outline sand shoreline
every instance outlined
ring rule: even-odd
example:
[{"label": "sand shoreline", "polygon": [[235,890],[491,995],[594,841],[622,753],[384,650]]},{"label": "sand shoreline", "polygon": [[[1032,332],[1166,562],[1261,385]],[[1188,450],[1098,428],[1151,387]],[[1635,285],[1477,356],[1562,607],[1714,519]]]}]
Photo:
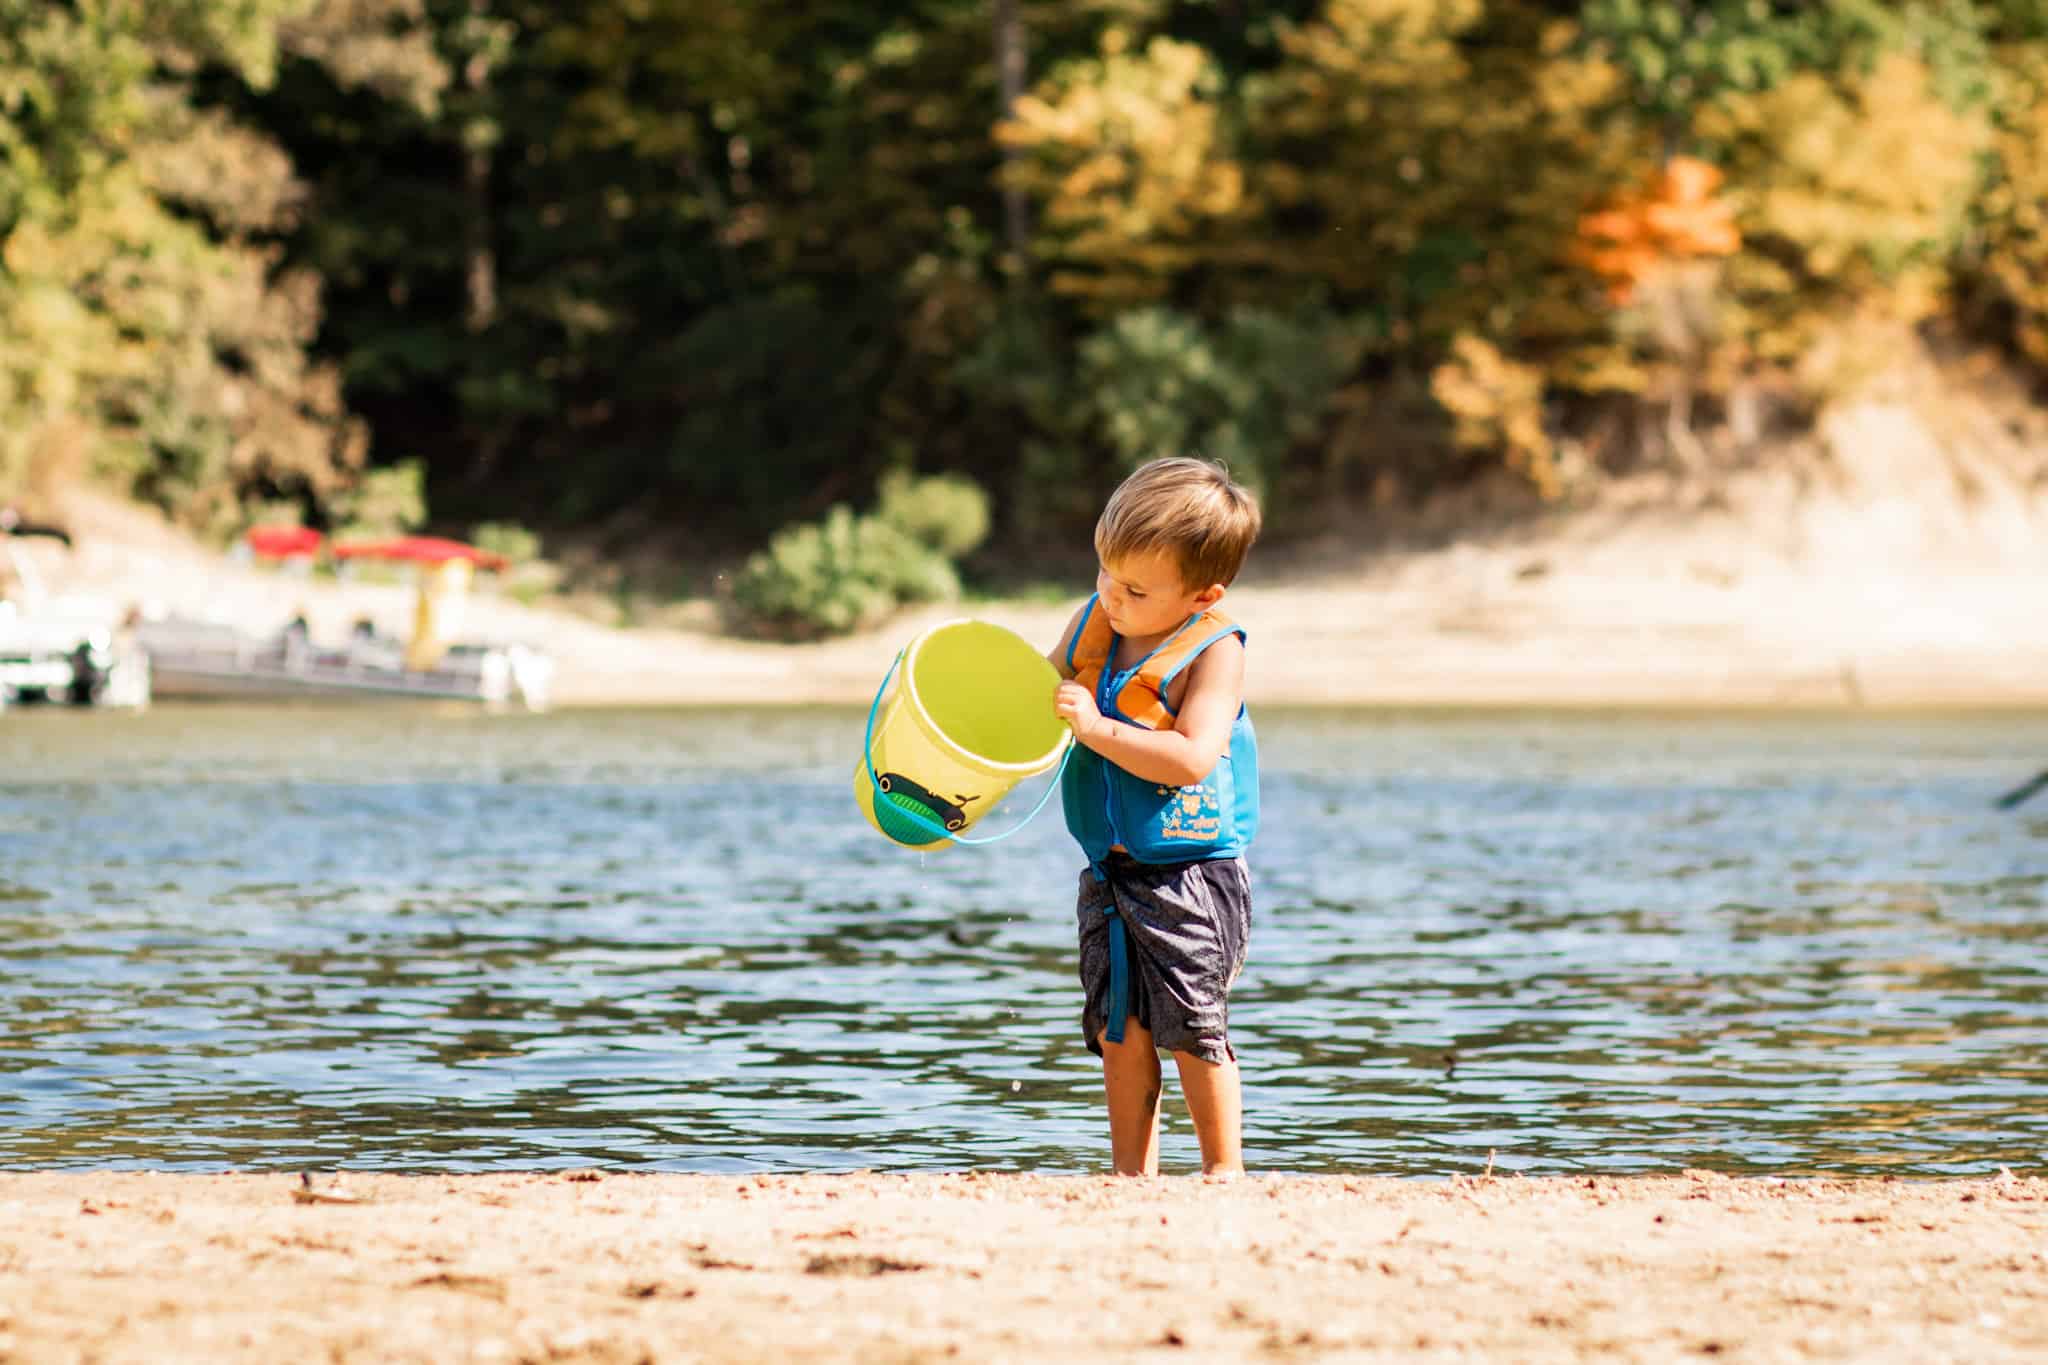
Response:
[{"label": "sand shoreline", "polygon": [[[1936,407],[1904,400],[1852,403],[1827,415],[1810,445],[1699,486],[1659,473],[1611,482],[1584,506],[1466,531],[1436,544],[1398,544],[1365,524],[1325,540],[1262,546],[1225,604],[1252,632],[1246,689],[1253,703],[1345,706],[2048,707],[2048,458],[1992,424],[1950,432]],[[558,659],[557,706],[867,702],[899,649],[933,621],[966,615],[996,621],[1050,648],[1089,585],[1078,578],[1068,601],[949,604],[908,612],[851,638],[775,645],[722,634],[713,601],[657,608],[659,624],[623,629],[593,617],[618,611],[610,599],[528,606],[487,590],[472,596],[458,633],[466,638],[540,644]],[[260,636],[303,612],[316,640],[341,641],[359,616],[400,637],[410,631],[414,598],[407,587],[321,579],[243,564],[205,550],[149,510],[76,491],[67,504],[79,544],[63,569],[72,586],[117,612],[131,608],[222,620]]]},{"label": "sand shoreline", "polygon": [[[2048,599],[2048,539],[2041,573],[1923,575],[1909,564],[1896,571],[1831,575],[1768,562],[1722,572],[1645,547],[1601,539],[1577,548],[1502,545],[1366,560],[1338,572],[1255,575],[1231,593],[1229,607],[1253,634],[1246,689],[1254,705],[1421,707],[2048,708],[2048,633],[2040,629],[2038,602]],[[468,605],[463,630],[470,637],[541,644],[558,659],[557,707],[795,704],[865,705],[901,647],[930,624],[966,615],[992,621],[1048,645],[1059,637],[1073,603],[988,602],[924,607],[850,638],[795,645],[741,640],[704,628],[611,628],[576,614],[481,593]],[[400,636],[411,626],[412,596],[404,586],[298,580],[134,538],[90,543],[79,555],[83,591],[115,609],[123,604],[229,622],[260,636],[302,611],[317,640],[341,640],[362,615]]]},{"label": "sand shoreline", "polygon": [[2048,1354],[2048,1179],[1778,1181],[1715,1176],[1510,1178],[1254,1177],[1233,1183],[1002,1174],[728,1176],[589,1172],[351,1176],[317,1183],[359,1203],[298,1203],[296,1177],[266,1174],[0,1173],[0,1361],[516,1361],[1345,1359],[2022,1361]]}]

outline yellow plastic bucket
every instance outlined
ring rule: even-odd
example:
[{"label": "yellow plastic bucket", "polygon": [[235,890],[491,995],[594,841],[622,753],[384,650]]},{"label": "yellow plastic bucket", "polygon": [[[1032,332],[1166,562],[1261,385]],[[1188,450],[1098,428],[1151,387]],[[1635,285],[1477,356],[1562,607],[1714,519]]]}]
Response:
[{"label": "yellow plastic bucket", "polygon": [[1018,782],[1052,768],[1065,752],[1072,733],[1052,708],[1059,675],[1043,654],[1013,631],[985,622],[958,619],[930,627],[908,645],[893,669],[897,684],[885,703],[878,693],[854,779],[856,801],[869,822],[887,838],[914,848],[941,847],[986,815]]}]

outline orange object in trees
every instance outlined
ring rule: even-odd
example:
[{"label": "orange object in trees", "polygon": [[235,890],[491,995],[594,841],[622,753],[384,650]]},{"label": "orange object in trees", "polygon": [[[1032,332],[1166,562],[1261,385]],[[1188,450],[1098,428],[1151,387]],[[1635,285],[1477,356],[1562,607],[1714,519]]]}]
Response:
[{"label": "orange object in trees", "polygon": [[1615,304],[1625,304],[1644,278],[1665,263],[1695,258],[1730,255],[1741,248],[1741,238],[1731,206],[1714,198],[1725,178],[1719,169],[1694,157],[1673,157],[1638,190],[1620,192],[1607,206],[1582,216],[1570,255],[1607,284],[1609,297]]}]

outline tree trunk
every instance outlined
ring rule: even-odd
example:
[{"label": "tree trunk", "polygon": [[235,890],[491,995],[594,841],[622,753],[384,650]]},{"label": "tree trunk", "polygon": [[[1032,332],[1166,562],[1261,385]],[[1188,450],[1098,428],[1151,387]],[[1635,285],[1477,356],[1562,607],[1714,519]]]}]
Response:
[{"label": "tree trunk", "polygon": [[[499,305],[492,191],[494,151],[499,134],[489,101],[492,58],[490,0],[468,0],[468,48],[460,70],[464,106],[457,127],[462,163],[465,330],[473,338],[487,331],[497,321]],[[501,413],[471,411],[464,414],[463,425],[473,433],[474,448],[464,482],[473,489],[485,486],[496,473],[509,440]],[[483,348],[473,348],[468,363],[472,373],[483,360]]]},{"label": "tree trunk", "polygon": [[[994,47],[1003,118],[1009,117],[1017,100],[1023,95],[1027,76],[1026,36],[1019,10],[1019,0],[993,0]],[[1029,204],[1022,190],[1005,182],[1003,200],[1006,249],[1013,278],[1021,283],[1025,279],[1030,235]],[[1014,154],[1005,147],[1001,154],[1006,169]]]},{"label": "tree trunk", "polygon": [[[474,335],[493,324],[497,314],[497,272],[490,198],[494,139],[484,125],[481,109],[488,84],[490,59],[481,44],[468,55],[463,67],[463,85],[473,108],[463,127],[463,183],[466,209],[465,242],[466,328]],[[489,17],[489,0],[470,0],[468,12],[480,31]]]}]

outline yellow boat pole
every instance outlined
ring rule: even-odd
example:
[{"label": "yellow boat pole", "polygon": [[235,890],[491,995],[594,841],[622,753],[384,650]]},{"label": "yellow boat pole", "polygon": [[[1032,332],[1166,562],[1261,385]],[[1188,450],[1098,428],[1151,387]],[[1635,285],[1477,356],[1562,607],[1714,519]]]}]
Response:
[{"label": "yellow boat pole", "polygon": [[427,672],[438,665],[461,626],[462,607],[474,572],[473,564],[465,558],[452,558],[421,569],[416,602],[413,632],[406,651],[405,666],[409,671]]}]

